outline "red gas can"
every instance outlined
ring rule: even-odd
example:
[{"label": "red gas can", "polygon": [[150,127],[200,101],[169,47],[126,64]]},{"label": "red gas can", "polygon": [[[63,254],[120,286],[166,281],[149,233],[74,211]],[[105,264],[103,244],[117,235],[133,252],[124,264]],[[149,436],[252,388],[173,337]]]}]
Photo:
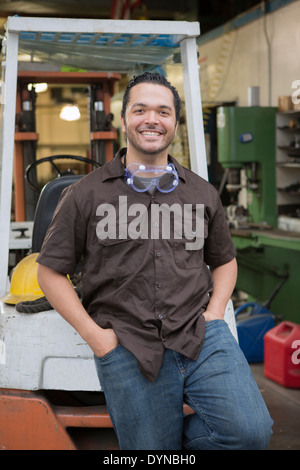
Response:
[{"label": "red gas can", "polygon": [[264,337],[264,372],[267,377],[277,382],[286,387],[296,388],[300,388],[300,325],[289,321],[284,321],[277,326],[269,330]]}]

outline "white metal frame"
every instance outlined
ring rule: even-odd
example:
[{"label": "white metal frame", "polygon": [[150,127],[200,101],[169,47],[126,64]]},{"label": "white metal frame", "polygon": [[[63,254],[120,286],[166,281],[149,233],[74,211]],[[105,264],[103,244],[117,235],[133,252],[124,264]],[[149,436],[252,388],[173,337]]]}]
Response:
[{"label": "white metal frame", "polygon": [[200,33],[199,23],[193,22],[142,21],[128,20],[104,20],[84,19],[9,17],[6,26],[6,37],[4,41],[4,60],[2,64],[3,71],[2,110],[1,135],[2,135],[1,156],[0,213],[0,297],[6,293],[9,244],[12,185],[16,98],[18,58],[18,46],[20,33],[26,31],[33,32],[82,33],[147,34],[151,35],[160,34],[173,35],[180,44],[183,67],[184,88],[191,164],[191,169],[207,180],[207,168],[204,135],[201,98],[198,67],[196,38]]}]

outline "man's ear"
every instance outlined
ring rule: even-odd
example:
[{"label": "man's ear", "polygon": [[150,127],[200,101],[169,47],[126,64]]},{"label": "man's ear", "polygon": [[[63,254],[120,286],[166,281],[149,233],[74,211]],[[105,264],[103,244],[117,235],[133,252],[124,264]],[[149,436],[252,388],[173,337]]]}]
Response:
[{"label": "man's ear", "polygon": [[123,117],[121,117],[121,120],[122,130],[124,134],[126,133],[126,129],[125,124]]}]

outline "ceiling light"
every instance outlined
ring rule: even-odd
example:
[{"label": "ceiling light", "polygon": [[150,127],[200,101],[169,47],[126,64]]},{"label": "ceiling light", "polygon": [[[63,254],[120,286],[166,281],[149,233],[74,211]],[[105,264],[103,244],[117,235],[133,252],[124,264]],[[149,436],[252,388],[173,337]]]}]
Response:
[{"label": "ceiling light", "polygon": [[80,114],[79,108],[75,105],[69,104],[63,106],[60,113],[60,117],[62,120],[69,121],[74,121],[80,119],[81,115]]},{"label": "ceiling light", "polygon": [[28,88],[29,91],[31,91],[33,87],[34,88],[36,93],[39,93],[47,91],[48,87],[47,83],[38,83],[34,84],[30,83],[27,88]]}]

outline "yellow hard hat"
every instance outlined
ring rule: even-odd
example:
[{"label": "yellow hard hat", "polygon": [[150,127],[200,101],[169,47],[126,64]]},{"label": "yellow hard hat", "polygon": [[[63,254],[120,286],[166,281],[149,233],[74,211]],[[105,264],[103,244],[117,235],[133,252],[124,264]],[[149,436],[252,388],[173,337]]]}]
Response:
[{"label": "yellow hard hat", "polygon": [[27,256],[20,261],[16,266],[13,271],[11,279],[10,292],[1,298],[0,297],[0,301],[3,301],[5,303],[14,305],[20,302],[27,301],[35,300],[44,296],[44,295],[39,286],[37,279],[37,272],[38,264],[36,260],[38,253],[34,253]]}]

